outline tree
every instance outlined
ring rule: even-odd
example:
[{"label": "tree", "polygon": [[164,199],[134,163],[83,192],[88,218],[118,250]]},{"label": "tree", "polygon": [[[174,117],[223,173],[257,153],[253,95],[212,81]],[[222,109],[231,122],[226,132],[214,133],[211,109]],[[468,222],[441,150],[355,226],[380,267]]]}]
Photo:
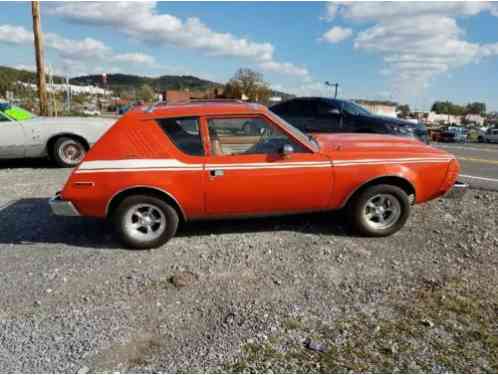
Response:
[{"label": "tree", "polygon": [[465,114],[474,114],[485,115],[486,113],[486,104],[481,102],[474,102],[472,103],[468,103],[465,108]]},{"label": "tree", "polygon": [[138,100],[142,100],[145,102],[150,102],[154,101],[155,95],[155,93],[153,89],[147,84],[143,84],[140,88],[137,93],[137,98]]},{"label": "tree", "polygon": [[438,114],[461,115],[465,114],[465,108],[462,106],[453,103],[448,101],[436,101],[432,106],[431,111],[433,111],[437,113]]},{"label": "tree", "polygon": [[247,68],[243,68],[238,70],[235,74],[225,86],[225,96],[228,97],[241,99],[245,95],[249,101],[253,101],[267,103],[271,95],[271,91],[268,84],[264,80],[262,74]]},{"label": "tree", "polygon": [[397,111],[400,112],[402,118],[403,117],[407,117],[410,113],[410,109],[409,105],[405,104],[404,105],[400,105],[397,107]]}]

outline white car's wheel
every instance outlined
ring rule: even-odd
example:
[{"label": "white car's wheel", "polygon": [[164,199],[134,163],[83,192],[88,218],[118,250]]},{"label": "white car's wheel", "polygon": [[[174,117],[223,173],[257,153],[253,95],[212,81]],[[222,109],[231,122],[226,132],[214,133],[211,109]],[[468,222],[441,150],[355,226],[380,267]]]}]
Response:
[{"label": "white car's wheel", "polygon": [[74,167],[82,161],[86,154],[86,149],[84,144],[80,141],[73,138],[67,137],[61,137],[56,140],[54,144],[52,156],[58,166],[67,168],[68,167]]}]

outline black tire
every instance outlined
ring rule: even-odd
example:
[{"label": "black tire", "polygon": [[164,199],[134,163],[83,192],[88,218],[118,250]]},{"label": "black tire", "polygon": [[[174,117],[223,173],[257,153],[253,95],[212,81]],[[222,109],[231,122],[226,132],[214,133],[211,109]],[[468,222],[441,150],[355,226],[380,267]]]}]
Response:
[{"label": "black tire", "polygon": [[[172,207],[161,199],[147,195],[134,195],[126,198],[121,202],[113,213],[112,218],[118,238],[126,247],[133,249],[147,249],[159,247],[167,242],[176,234],[179,222],[178,212]],[[164,228],[157,233],[157,237],[150,239],[142,238],[142,239],[136,237],[141,235],[135,231],[135,238],[131,233],[129,227],[127,228],[128,219],[131,219],[130,214],[131,210],[140,205],[151,205],[161,212],[165,221]]]},{"label": "black tire", "polygon": [[[366,236],[377,237],[389,236],[401,229],[408,219],[410,212],[410,205],[407,193],[400,188],[395,186],[382,184],[369,187],[359,193],[350,203],[348,208],[353,229],[359,233]],[[375,227],[371,220],[367,219],[365,213],[367,204],[369,200],[380,195],[386,196],[398,202],[399,207],[399,217],[393,216],[393,223],[383,228],[379,227]]]},{"label": "black tire", "polygon": [[69,168],[74,167],[82,161],[86,154],[87,150],[84,144],[80,141],[74,138],[68,137],[60,137],[54,142],[52,150],[52,156],[56,164],[60,167],[65,168]]}]

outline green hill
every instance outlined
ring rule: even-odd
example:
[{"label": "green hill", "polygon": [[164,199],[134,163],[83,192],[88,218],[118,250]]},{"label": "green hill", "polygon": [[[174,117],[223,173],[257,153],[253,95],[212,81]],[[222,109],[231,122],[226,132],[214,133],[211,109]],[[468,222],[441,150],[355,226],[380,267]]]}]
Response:
[{"label": "green hill", "polygon": [[[178,76],[166,75],[155,78],[124,74],[107,74],[107,80],[109,88],[118,91],[123,90],[136,89],[145,84],[150,85],[155,91],[176,90],[182,90],[186,89],[193,90],[203,90],[220,87],[224,85],[192,76]],[[102,81],[102,77],[99,75],[88,75],[70,79],[70,84],[83,85],[101,85]]]},{"label": "green hill", "polygon": [[[182,76],[166,75],[158,77],[149,77],[124,74],[107,74],[108,88],[115,91],[118,95],[122,92],[138,89],[145,84],[151,86],[154,90],[159,92],[167,90],[189,90],[193,91],[197,90],[202,91],[209,89],[222,88],[223,84],[187,75]],[[13,85],[18,81],[36,83],[36,74],[31,71],[0,66],[0,96],[4,94],[6,90],[13,90]],[[70,83],[76,85],[102,85],[102,79],[101,75],[88,75],[71,78]],[[272,95],[287,98],[292,97],[292,95],[277,91],[272,91]],[[64,82],[63,77],[53,76],[54,83],[60,83]]]}]

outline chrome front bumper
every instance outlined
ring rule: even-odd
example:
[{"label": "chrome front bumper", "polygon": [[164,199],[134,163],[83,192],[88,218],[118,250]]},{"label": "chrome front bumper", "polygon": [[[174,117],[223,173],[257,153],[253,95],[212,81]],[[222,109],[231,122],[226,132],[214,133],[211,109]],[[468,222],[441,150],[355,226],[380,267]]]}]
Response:
[{"label": "chrome front bumper", "polygon": [[80,213],[78,211],[70,201],[65,201],[61,198],[59,193],[58,193],[49,200],[49,205],[53,214],[59,216],[80,216]]},{"label": "chrome front bumper", "polygon": [[450,190],[446,193],[444,197],[446,198],[453,199],[460,199],[463,197],[469,186],[468,184],[461,182],[457,181]]}]

